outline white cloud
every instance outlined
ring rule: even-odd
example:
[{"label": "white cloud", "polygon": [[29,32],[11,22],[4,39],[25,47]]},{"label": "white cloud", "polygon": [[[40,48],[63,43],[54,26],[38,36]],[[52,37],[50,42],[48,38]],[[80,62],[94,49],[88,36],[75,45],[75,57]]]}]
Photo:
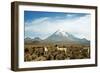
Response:
[{"label": "white cloud", "polygon": [[45,37],[41,37],[44,38],[55,32],[55,31],[59,29],[63,30],[67,32],[69,32],[80,38],[85,38],[90,39],[90,26],[91,28],[90,23],[91,25],[90,21],[91,23],[90,19],[90,15],[86,15],[82,17],[80,17],[77,19],[70,19],[70,20],[66,18],[64,19],[60,19],[56,18],[58,19],[46,17],[38,19],[32,21],[27,23],[28,24],[31,26],[25,26],[25,31],[35,32],[43,34],[46,33],[44,34],[48,33],[47,34]]},{"label": "white cloud", "polygon": [[69,18],[74,16],[74,14],[66,14],[66,17],[70,17]]}]

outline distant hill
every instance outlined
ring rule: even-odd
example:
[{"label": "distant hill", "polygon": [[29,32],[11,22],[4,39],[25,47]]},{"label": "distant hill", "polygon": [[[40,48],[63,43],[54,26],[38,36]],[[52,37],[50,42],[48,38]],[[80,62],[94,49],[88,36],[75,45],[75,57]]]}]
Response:
[{"label": "distant hill", "polygon": [[24,39],[24,42],[27,43],[32,43],[33,42],[31,38],[28,37]]},{"label": "distant hill", "polygon": [[24,42],[27,43],[38,43],[42,41],[39,37],[34,37],[36,38],[32,39],[28,37],[24,39]]}]

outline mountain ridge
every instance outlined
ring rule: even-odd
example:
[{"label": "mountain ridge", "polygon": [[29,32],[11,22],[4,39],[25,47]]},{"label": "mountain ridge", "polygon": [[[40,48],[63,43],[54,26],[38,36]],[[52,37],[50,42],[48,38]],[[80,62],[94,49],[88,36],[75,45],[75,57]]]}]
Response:
[{"label": "mountain ridge", "polygon": [[[27,41],[31,40],[33,42],[34,42],[34,41],[38,43],[38,42],[47,43],[63,43],[76,44],[90,44],[90,41],[85,38],[82,39],[78,38],[71,34],[67,32],[59,30],[58,30],[51,35],[46,38],[47,39],[42,40],[41,38],[37,37],[33,38],[35,39],[30,40],[32,39],[27,39],[29,40]],[[25,42],[27,42],[26,40]]]}]

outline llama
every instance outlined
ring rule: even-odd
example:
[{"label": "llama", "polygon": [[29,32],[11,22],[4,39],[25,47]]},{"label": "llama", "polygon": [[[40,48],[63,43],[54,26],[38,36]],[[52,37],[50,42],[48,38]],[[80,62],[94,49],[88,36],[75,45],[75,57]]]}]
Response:
[{"label": "llama", "polygon": [[44,51],[47,52],[48,51],[47,47],[44,47]]},{"label": "llama", "polygon": [[58,50],[62,51],[67,52],[67,48],[62,48],[57,46],[57,50]]}]

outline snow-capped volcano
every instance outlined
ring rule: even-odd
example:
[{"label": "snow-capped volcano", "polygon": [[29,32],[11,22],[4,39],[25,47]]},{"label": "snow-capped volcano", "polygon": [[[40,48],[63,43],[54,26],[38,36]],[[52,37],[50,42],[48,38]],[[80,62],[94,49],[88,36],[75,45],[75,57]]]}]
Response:
[{"label": "snow-capped volcano", "polygon": [[84,43],[88,44],[90,42],[87,40],[83,41],[85,40],[83,39],[78,38],[71,34],[67,32],[60,30],[58,30],[55,32],[44,40],[44,41],[49,42],[59,42],[63,43],[61,42],[70,43]]},{"label": "snow-capped volcano", "polygon": [[60,36],[64,36],[68,37],[68,33],[67,35],[66,32],[62,30],[58,30],[53,34]]},{"label": "snow-capped volcano", "polygon": [[46,41],[59,42],[70,41],[72,40],[68,38],[69,36],[69,34],[64,31],[60,30],[57,30],[57,31],[52,34],[52,35],[45,39]]}]

